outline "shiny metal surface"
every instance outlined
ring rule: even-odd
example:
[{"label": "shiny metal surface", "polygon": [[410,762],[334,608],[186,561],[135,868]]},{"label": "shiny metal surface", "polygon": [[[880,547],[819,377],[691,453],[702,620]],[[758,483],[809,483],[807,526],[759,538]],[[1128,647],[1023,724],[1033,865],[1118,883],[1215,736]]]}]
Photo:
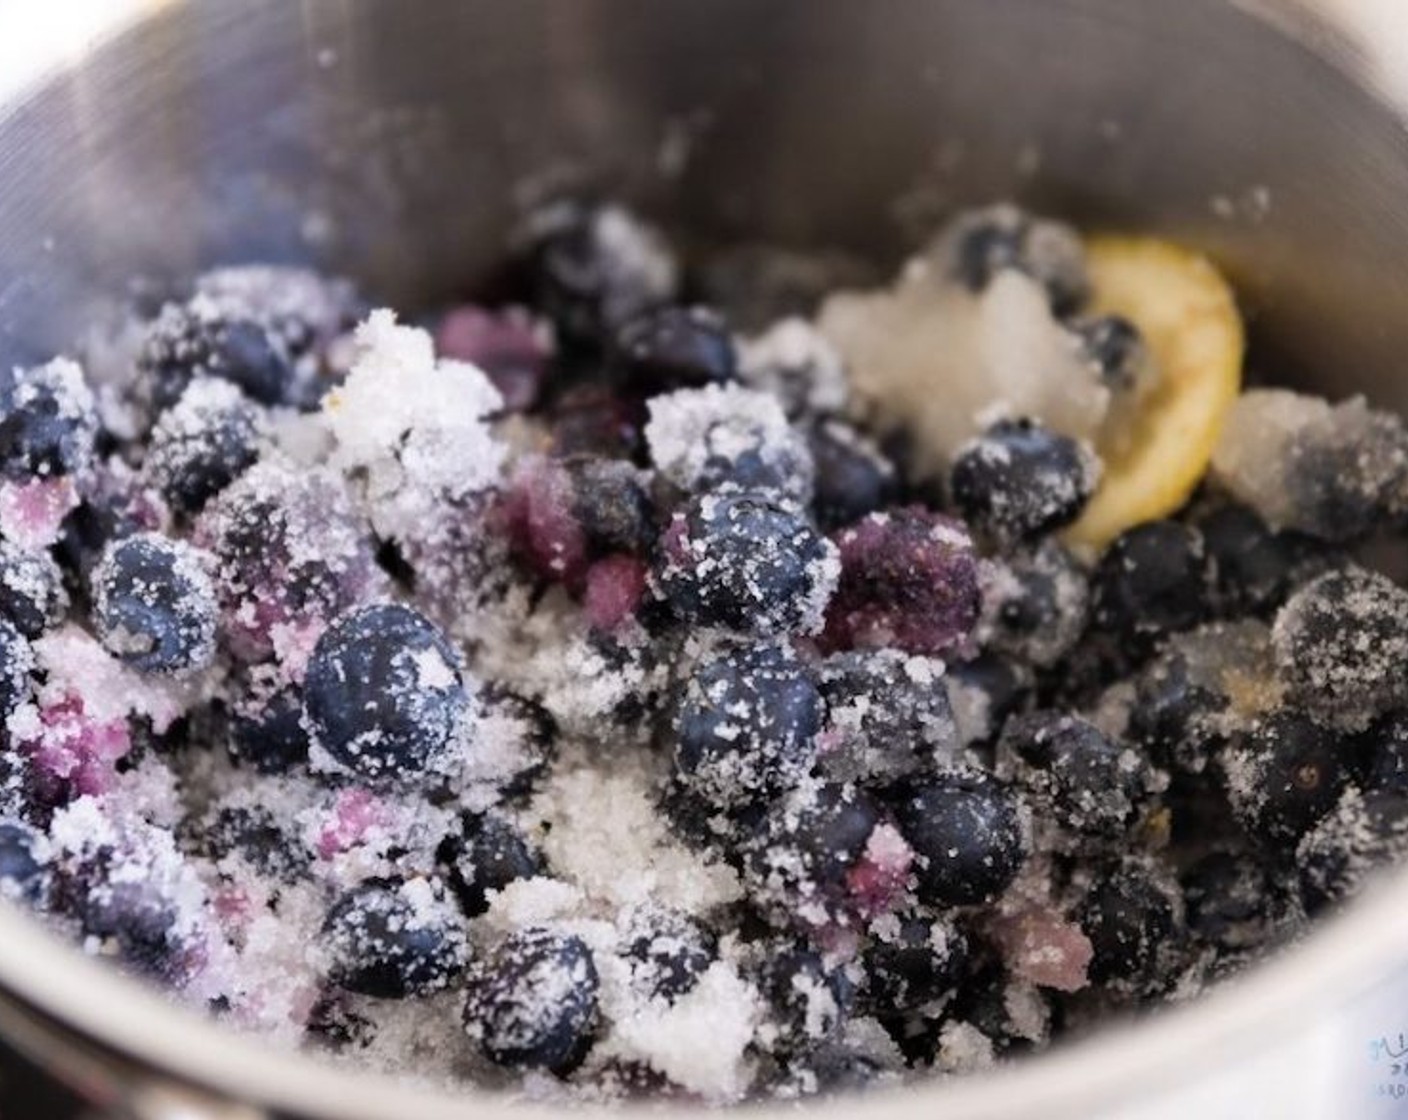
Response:
[{"label": "shiny metal surface", "polygon": [[[405,308],[483,280],[527,199],[566,182],[620,191],[696,237],[822,241],[892,260],[914,232],[954,205],[1005,196],[1095,225],[1158,229],[1211,250],[1239,282],[1267,375],[1408,407],[1408,267],[1408,142],[1398,113],[1368,91],[1367,49],[1394,45],[1360,40],[1348,1],[1318,14],[1269,0],[872,0],[443,0],[189,0],[161,3],[110,0],[104,14],[134,21],[104,44],[69,52],[0,100],[0,361],[45,355],[68,344],[87,311],[136,275],[179,276],[218,260],[303,259],[360,276],[375,294]],[[19,916],[0,912],[0,1030],[130,1116],[205,1115],[220,1096],[290,1115],[353,1117],[495,1115],[492,1101],[415,1096],[397,1084],[268,1052],[181,1013],[42,936]],[[1195,1074],[1231,1069],[1408,965],[1408,881],[1400,876],[1292,954],[1206,1001],[1130,1030],[1115,1030],[1000,1075],[814,1109],[863,1118],[1045,1116],[1140,1115]],[[1297,1115],[1331,1115],[1302,1093]]]}]

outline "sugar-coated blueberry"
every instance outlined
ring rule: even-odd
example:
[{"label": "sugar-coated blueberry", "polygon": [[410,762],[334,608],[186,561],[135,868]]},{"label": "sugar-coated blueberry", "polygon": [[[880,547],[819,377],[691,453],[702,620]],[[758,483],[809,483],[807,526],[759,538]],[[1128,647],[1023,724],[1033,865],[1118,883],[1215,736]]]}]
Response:
[{"label": "sugar-coated blueberry", "polygon": [[280,774],[307,761],[309,746],[308,730],[303,726],[303,702],[301,692],[292,688],[285,688],[266,695],[252,693],[236,701],[230,716],[230,746],[235,757],[249,762],[262,774]]},{"label": "sugar-coated blueberry", "polygon": [[1106,315],[1089,318],[1072,324],[1086,354],[1094,364],[1103,383],[1114,393],[1127,393],[1134,389],[1143,378],[1143,369],[1149,360],[1142,336],[1137,327],[1125,317],[1118,315]]},{"label": "sugar-coated blueberry", "polygon": [[840,529],[881,508],[892,499],[897,489],[896,473],[892,464],[876,449],[851,429],[835,420],[811,428],[808,433],[808,444],[813,460],[814,473],[812,505],[820,528],[828,531]]},{"label": "sugar-coated blueberry", "polygon": [[279,822],[272,811],[261,806],[223,805],[195,821],[197,850],[216,860],[237,856],[261,874],[283,882],[292,882],[306,875],[311,861],[310,853],[299,837]]},{"label": "sugar-coated blueberry", "polygon": [[183,673],[205,667],[214,657],[217,610],[215,591],[208,570],[211,565],[206,555],[188,544],[154,533],[141,533],[121,539],[110,546],[90,579],[94,622],[105,649],[134,668],[147,673]]},{"label": "sugar-coated blueberry", "polygon": [[964,934],[950,921],[911,916],[903,919],[893,933],[875,937],[863,953],[862,963],[866,979],[863,991],[866,1007],[874,1012],[888,1015],[916,1010],[944,997],[962,980],[969,957],[968,941]]},{"label": "sugar-coated blueberry", "polygon": [[33,828],[17,819],[6,817],[0,819],[0,895],[13,900],[21,900],[32,905],[40,905],[46,900],[50,878],[50,870],[42,850],[44,841]]},{"label": "sugar-coated blueberry", "polygon": [[853,999],[852,985],[840,969],[828,966],[819,953],[804,943],[782,942],[768,947],[759,969],[759,987],[767,1003],[768,1014],[779,1032],[778,1045],[788,1048],[810,1045],[835,1035],[845,1018]]},{"label": "sugar-coated blueberry", "polygon": [[193,380],[175,405],[161,414],[152,431],[146,461],[146,471],[173,511],[191,517],[257,459],[262,422],[258,411],[233,384],[212,377]]},{"label": "sugar-coated blueberry", "polygon": [[706,494],[692,501],[667,529],[662,542],[663,563],[658,572],[659,585],[671,607],[682,619],[699,624],[758,634],[815,630],[835,582],[834,547],[816,533],[798,506],[766,492],[734,491]]},{"label": "sugar-coated blueberry", "polygon": [[1259,718],[1249,731],[1237,737],[1228,747],[1224,761],[1229,798],[1235,818],[1250,835],[1278,849],[1285,850],[1332,810],[1351,777],[1355,744],[1345,737],[1310,720],[1300,711],[1284,707]]},{"label": "sugar-coated blueberry", "polygon": [[398,604],[381,604],[353,609],[339,617],[320,637],[309,660],[304,685],[304,709],[314,739],[333,759],[365,780],[383,784],[412,781],[441,762],[459,734],[469,703],[457,653],[437,628],[417,612]]},{"label": "sugar-coated blueberry", "polygon": [[733,810],[781,793],[810,769],[822,718],[822,700],[807,671],[788,650],[774,645],[721,653],[700,665],[684,688],[678,704],[673,727],[675,773],[683,785],[710,805]]},{"label": "sugar-coated blueberry", "polygon": [[267,404],[287,403],[293,384],[293,372],[287,351],[281,340],[253,318],[231,317],[211,301],[199,297],[188,304],[167,304],[152,324],[138,361],[157,412],[175,405],[195,378],[203,376],[231,381],[254,400]]},{"label": "sugar-coated blueberry", "polygon": [[1169,888],[1137,864],[1129,863],[1100,876],[1078,907],[1077,919],[1093,950],[1088,972],[1092,982],[1136,989],[1154,987],[1171,978],[1158,976],[1160,962],[1174,950],[1178,918]]},{"label": "sugar-coated blueberry", "polygon": [[896,807],[896,816],[903,836],[918,856],[917,867],[920,900],[941,905],[964,905],[986,901],[1002,891],[1015,877],[1027,856],[1027,844],[1018,799],[998,780],[978,770],[952,770],[912,787]]},{"label": "sugar-coated blueberry", "polygon": [[996,539],[1009,542],[1036,536],[1070,523],[1079,515],[1099,479],[1099,463],[1090,450],[1080,443],[1029,420],[1000,420],[959,450],[950,470],[950,488],[955,505],[968,521]]},{"label": "sugar-coated blueberry", "polygon": [[703,973],[717,959],[717,938],[707,927],[685,913],[648,907],[633,915],[624,939],[624,955],[631,972],[632,984],[649,997],[663,999],[670,1002],[694,989]]},{"label": "sugar-coated blueberry", "polygon": [[45,630],[61,621],[70,603],[63,582],[62,571],[49,553],[25,548],[7,539],[0,538],[0,614],[9,619],[24,636],[32,640],[41,636]]},{"label": "sugar-coated blueberry", "polygon": [[330,976],[340,987],[363,994],[388,1000],[443,990],[463,970],[470,950],[457,909],[446,897],[442,883],[433,879],[369,879],[340,896],[329,909],[322,928],[331,957]]},{"label": "sugar-coated blueberry", "polygon": [[78,365],[68,360],[60,359],[32,368],[0,367],[0,474],[17,481],[79,473],[91,464],[99,424],[93,396]]},{"label": "sugar-coated blueberry", "polygon": [[1202,943],[1224,950],[1239,950],[1253,948],[1265,943],[1274,926],[1280,906],[1273,878],[1264,862],[1254,854],[1218,850],[1205,855],[1181,874],[1180,882],[1184,895],[1187,927],[1192,937]]},{"label": "sugar-coated blueberry", "polygon": [[467,978],[464,1023],[467,1033],[489,1059],[498,1065],[565,1073],[579,1063],[591,1046],[598,1019],[598,972],[590,949],[580,938],[541,927],[532,927],[509,935],[494,951],[477,963]]}]

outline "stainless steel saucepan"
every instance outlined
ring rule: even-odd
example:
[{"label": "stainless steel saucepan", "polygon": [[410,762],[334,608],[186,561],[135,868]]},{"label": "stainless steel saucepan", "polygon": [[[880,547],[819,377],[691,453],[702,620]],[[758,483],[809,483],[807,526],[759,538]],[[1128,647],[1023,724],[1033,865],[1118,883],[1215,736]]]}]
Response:
[{"label": "stainless steel saucepan", "polygon": [[[603,185],[705,238],[826,242],[890,260],[916,231],[953,206],[1005,197],[1088,224],[1158,230],[1211,251],[1239,284],[1265,376],[1408,409],[1408,134],[1397,106],[1408,100],[1408,9],[1401,0],[1347,0],[1313,6],[1270,0],[229,0],[64,0],[0,5],[0,361],[25,360],[63,349],[86,316],[134,275],[183,275],[220,260],[306,260],[357,276],[376,297],[409,308],[486,276],[525,202],[563,184]],[[1200,1002],[1106,1031],[993,1074],[806,1107],[819,1116],[875,1120],[977,1117],[1367,1116],[1400,1102],[1394,1052],[1408,1045],[1408,875],[1398,875],[1279,959]],[[0,1033],[114,1114],[142,1117],[496,1118],[510,1107],[490,1096],[447,1096],[266,1049],[199,1019],[54,941],[19,913],[0,909]]]}]

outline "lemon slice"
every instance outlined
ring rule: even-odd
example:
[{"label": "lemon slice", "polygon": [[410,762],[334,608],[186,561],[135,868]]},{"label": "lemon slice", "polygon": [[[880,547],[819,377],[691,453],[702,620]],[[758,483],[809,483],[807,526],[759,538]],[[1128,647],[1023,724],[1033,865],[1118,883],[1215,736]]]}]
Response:
[{"label": "lemon slice", "polygon": [[1079,520],[1065,532],[1068,543],[1099,549],[1130,526],[1167,515],[1182,506],[1207,468],[1223,424],[1239,392],[1245,340],[1242,323],[1229,285],[1207,258],[1167,242],[1149,238],[1095,237],[1087,242],[1088,265],[1092,284],[1092,313],[1122,315],[1139,329],[1158,369],[1159,381],[1130,418],[1131,428],[1096,444],[1106,467],[1100,484]]}]

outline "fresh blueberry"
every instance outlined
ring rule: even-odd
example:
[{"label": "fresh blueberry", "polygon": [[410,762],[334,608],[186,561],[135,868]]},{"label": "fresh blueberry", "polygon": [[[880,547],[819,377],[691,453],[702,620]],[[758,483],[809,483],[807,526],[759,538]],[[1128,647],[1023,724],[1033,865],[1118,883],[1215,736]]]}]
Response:
[{"label": "fresh blueberry", "polygon": [[1098,728],[1078,717],[1053,711],[1037,711],[1007,721],[1000,747],[1014,761],[1016,774],[1038,803],[1048,805],[1054,820],[1062,827],[1078,834],[1117,839],[1134,820],[1143,792],[1144,767],[1134,753],[1107,738]]},{"label": "fresh blueberry", "polygon": [[1133,390],[1143,378],[1143,370],[1149,360],[1143,339],[1137,327],[1127,319],[1118,315],[1107,315],[1086,319],[1073,325],[1086,353],[1097,369],[1102,383],[1114,393],[1127,393]]},{"label": "fresh blueberry", "polygon": [[579,938],[536,926],[510,935],[469,973],[464,1018],[466,1031],[492,1063],[513,1068],[545,1069],[563,1075],[580,1062],[591,1045],[598,1019],[598,972],[589,947]]},{"label": "fresh blueberry", "polygon": [[49,886],[49,868],[41,852],[42,840],[32,827],[16,819],[0,819],[0,896],[38,906],[44,902]]},{"label": "fresh blueberry", "polygon": [[1180,882],[1184,893],[1187,927],[1194,940],[1224,950],[1238,951],[1257,947],[1266,943],[1274,928],[1280,908],[1276,887],[1265,863],[1252,855],[1227,851],[1214,851],[1198,860],[1181,875]]},{"label": "fresh blueberry", "polygon": [[1075,521],[1092,493],[1099,476],[1099,463],[1085,445],[1026,419],[997,421],[980,436],[960,449],[950,469],[950,488],[954,503],[966,520],[999,541],[1029,539]]},{"label": "fresh blueberry", "polygon": [[1251,836],[1282,850],[1291,846],[1333,808],[1350,780],[1354,749],[1352,741],[1309,720],[1302,712],[1283,707],[1259,719],[1251,730],[1238,736],[1229,746],[1224,761],[1229,798],[1236,819]]},{"label": "fresh blueberry", "polygon": [[383,784],[412,781],[441,762],[456,740],[469,705],[458,655],[440,631],[420,614],[399,604],[379,604],[352,610],[339,617],[319,638],[308,664],[304,688],[305,712],[314,741],[339,763],[365,780]]},{"label": "fresh blueberry", "polygon": [[763,646],[723,653],[699,665],[683,691],[674,720],[674,767],[681,784],[712,805],[730,810],[779,795],[809,770],[814,757],[815,739],[821,727],[822,703],[819,692],[802,665],[790,652],[775,646]]},{"label": "fresh blueberry", "polygon": [[819,761],[828,775],[840,780],[887,780],[930,771],[950,760],[958,749],[958,734],[942,662],[904,654],[895,650],[859,650],[830,656],[821,666],[818,683],[828,712],[828,744]]},{"label": "fresh blueberry", "polygon": [[151,326],[138,361],[156,412],[175,406],[195,378],[203,376],[231,381],[251,398],[264,404],[288,403],[294,376],[286,349],[278,338],[253,319],[230,318],[208,300],[198,299],[188,304],[168,304]]},{"label": "fresh blueberry", "polygon": [[964,905],[986,901],[1004,890],[1016,876],[1027,856],[1027,844],[1018,800],[1009,789],[985,773],[975,770],[950,770],[910,789],[895,808],[900,831],[916,854],[920,900],[940,905]]},{"label": "fresh blueberry", "polygon": [[1169,888],[1136,863],[1130,862],[1101,875],[1077,908],[1077,920],[1094,950],[1087,973],[1094,983],[1134,992],[1156,989],[1170,978],[1159,975],[1160,967],[1173,953],[1178,933],[1177,916]]},{"label": "fresh blueberry", "polygon": [[69,604],[60,567],[47,552],[26,549],[4,538],[0,538],[0,614],[9,619],[26,638],[35,639],[62,620]]},{"label": "fresh blueberry", "polygon": [[452,833],[441,843],[437,856],[447,869],[447,880],[467,917],[478,917],[489,908],[488,893],[502,889],[514,881],[533,877],[543,872],[544,862],[541,855],[515,826],[502,816],[492,814],[466,815],[462,818],[459,831]]},{"label": "fresh blueberry", "polygon": [[864,991],[865,1007],[885,1015],[916,1011],[943,998],[961,982],[966,969],[969,953],[967,937],[950,921],[908,916],[893,930],[872,940],[860,959],[866,979]]},{"label": "fresh blueberry", "polygon": [[1210,602],[1206,554],[1201,535],[1195,530],[1170,520],[1145,522],[1116,537],[1102,556],[1092,582],[1094,596],[1093,621],[1097,627],[1122,639],[1145,641],[1193,627],[1207,616]]},{"label": "fresh blueberry", "polygon": [[460,917],[438,880],[420,879],[370,879],[349,890],[333,903],[324,920],[323,931],[332,959],[330,975],[333,982],[350,991],[379,998],[398,999],[445,989],[464,968],[469,951]]},{"label": "fresh blueberry", "polygon": [[1291,697],[1323,723],[1353,731],[1361,730],[1387,711],[1408,705],[1408,677],[1402,670],[1408,659],[1408,592],[1384,576],[1355,568],[1327,572],[1294,592],[1276,616],[1272,638],[1278,677],[1289,689]]},{"label": "fresh blueberry", "polygon": [[703,973],[717,959],[717,939],[713,932],[688,915],[672,911],[653,909],[634,916],[624,941],[624,955],[630,969],[633,985],[649,996],[671,1002],[693,990]]},{"label": "fresh blueberry", "polygon": [[963,645],[978,620],[981,604],[977,560],[972,542],[962,524],[917,505],[870,515],[835,536],[841,563],[840,579],[828,610],[822,641],[827,650],[892,647],[912,653],[947,655]]},{"label": "fresh blueberry", "polygon": [[767,493],[746,491],[707,494],[692,501],[666,531],[662,543],[663,561],[659,571],[659,587],[675,612],[686,621],[743,632],[763,634],[815,629],[832,587],[835,561],[833,547],[815,532],[798,506]]},{"label": "fresh blueberry", "polygon": [[231,715],[229,729],[232,753],[239,759],[249,761],[261,774],[281,774],[307,761],[309,745],[308,733],[303,724],[303,700],[300,692],[292,688],[283,688],[268,695],[252,692],[235,703]]},{"label": "fresh blueberry", "polygon": [[208,665],[214,656],[217,605],[205,555],[187,544],[153,533],[142,533],[122,539],[110,546],[91,577],[94,622],[104,646],[115,656],[144,673],[183,673]]},{"label": "fresh blueberry", "polygon": [[766,956],[759,967],[758,986],[765,1000],[769,1016],[779,1033],[778,1046],[789,1049],[806,1046],[833,1037],[840,1028],[850,1008],[853,994],[850,982],[839,968],[828,968],[819,953],[803,943],[783,943],[767,946]]},{"label": "fresh blueberry", "polygon": [[176,405],[161,414],[152,431],[146,462],[147,473],[172,509],[185,516],[195,516],[209,499],[233,482],[257,457],[261,426],[259,414],[235,385],[217,379],[201,378],[192,381]]},{"label": "fresh blueberry", "polygon": [[0,367],[0,472],[10,479],[25,481],[34,478],[77,474],[91,464],[99,425],[93,395],[85,383],[80,368],[72,362],[60,359],[32,368]]},{"label": "fresh blueberry", "polygon": [[813,508],[820,528],[829,531],[840,529],[884,507],[895,495],[897,482],[894,468],[878,450],[871,448],[854,430],[834,421],[810,428],[808,442],[814,465]]},{"label": "fresh blueberry", "polygon": [[738,360],[731,334],[721,317],[706,308],[669,306],[647,312],[625,325],[618,336],[615,359],[617,374],[626,385],[646,397],[682,388],[693,388],[732,381],[737,377]]}]

